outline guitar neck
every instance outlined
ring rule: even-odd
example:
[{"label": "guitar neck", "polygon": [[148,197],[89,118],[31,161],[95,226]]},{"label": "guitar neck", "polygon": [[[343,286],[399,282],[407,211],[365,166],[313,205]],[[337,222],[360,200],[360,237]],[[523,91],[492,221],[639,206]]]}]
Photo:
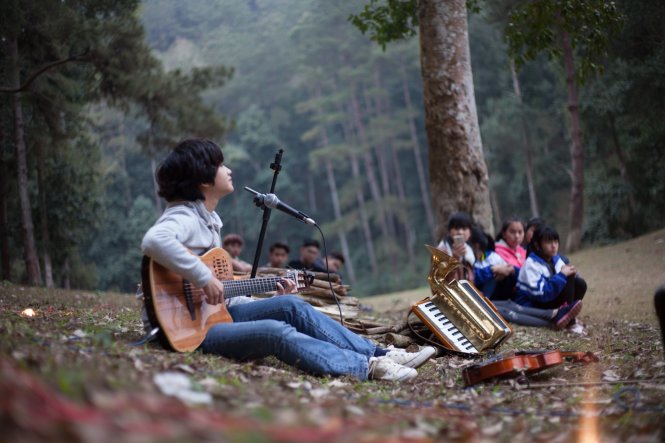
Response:
[{"label": "guitar neck", "polygon": [[276,284],[282,281],[283,277],[268,277],[264,278],[257,278],[238,280],[221,281],[224,287],[224,298],[227,299],[239,296],[245,296],[256,293],[260,293],[271,292],[277,290]]}]

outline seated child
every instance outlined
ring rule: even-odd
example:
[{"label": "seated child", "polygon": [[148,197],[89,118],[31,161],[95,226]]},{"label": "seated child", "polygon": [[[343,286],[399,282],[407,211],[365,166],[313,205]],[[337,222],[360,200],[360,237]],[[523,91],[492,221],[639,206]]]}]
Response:
[{"label": "seated child", "polygon": [[473,250],[466,242],[470,239],[473,222],[472,218],[467,214],[463,212],[458,212],[451,215],[448,222],[448,230],[447,235],[438,243],[437,248],[459,260],[463,264],[462,269],[450,274],[456,274],[448,277],[459,280],[464,279],[473,281],[473,266],[475,262],[475,256]]},{"label": "seated child", "polygon": [[496,253],[502,257],[507,263],[515,267],[515,274],[519,273],[519,269],[523,266],[526,259],[526,251],[521,245],[524,238],[525,232],[524,226],[521,220],[517,218],[511,218],[504,222],[500,231],[496,238],[495,249]]},{"label": "seated child", "polygon": [[527,222],[524,230],[523,247],[527,248],[533,236],[534,231],[541,225],[545,225],[546,223],[544,219],[539,217],[531,217]]},{"label": "seated child", "polygon": [[498,287],[496,282],[506,282],[506,276],[513,275],[515,269],[492,250],[492,240],[490,236],[481,231],[478,227],[473,227],[470,243],[473,247],[477,259],[474,268],[474,283],[495,306],[501,315],[509,322],[526,326],[543,327],[551,327],[558,330],[565,328],[581,310],[582,301],[557,309],[544,309],[522,306],[509,299],[512,297],[505,297],[505,293],[497,296],[496,291]]},{"label": "seated child", "polygon": [[474,252],[476,259],[474,266],[474,285],[483,292],[486,297],[495,300],[502,300],[511,299],[514,291],[514,283],[506,285],[506,277],[516,274],[514,268],[510,265],[498,254],[494,251],[494,243],[490,236],[482,231],[478,226],[473,226],[472,231],[469,243],[470,243]]},{"label": "seated child", "polygon": [[[559,243],[559,234],[552,228],[542,224],[536,229],[529,245],[527,260],[519,273],[515,301],[522,306],[555,309],[574,305],[576,301],[582,300],[586,291],[586,282],[580,278],[576,278],[577,271],[573,265],[564,263],[558,253]],[[578,326],[571,329],[573,332],[584,333],[583,328]],[[570,326],[575,325],[575,322],[571,322]]]}]

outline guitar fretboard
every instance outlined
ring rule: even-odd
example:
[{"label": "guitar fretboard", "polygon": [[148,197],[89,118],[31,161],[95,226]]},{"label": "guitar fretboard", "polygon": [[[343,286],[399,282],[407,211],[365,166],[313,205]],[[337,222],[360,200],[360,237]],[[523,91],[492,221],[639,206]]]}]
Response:
[{"label": "guitar fretboard", "polygon": [[266,278],[226,281],[222,281],[224,288],[224,298],[226,299],[239,296],[244,296],[256,293],[260,293],[269,292],[277,290],[276,284],[281,282],[285,277],[266,277]]}]

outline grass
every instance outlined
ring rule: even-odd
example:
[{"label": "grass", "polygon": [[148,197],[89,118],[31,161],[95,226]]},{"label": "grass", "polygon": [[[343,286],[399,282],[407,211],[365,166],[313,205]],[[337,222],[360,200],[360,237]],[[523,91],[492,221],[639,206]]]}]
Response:
[{"label": "grass", "polygon": [[[255,362],[240,363],[201,353],[176,354],[152,346],[134,347],[129,344],[141,336],[137,302],[132,295],[55,290],[0,283],[0,420],[6,441],[242,441],[383,441],[387,440],[526,441],[538,440],[569,441],[596,435],[601,441],[661,441],[665,434],[665,360],[652,306],[653,291],[665,278],[665,231],[658,231],[621,244],[585,250],[570,257],[590,284],[582,317],[591,332],[586,336],[518,326],[503,350],[556,349],[593,351],[601,361],[592,365],[564,364],[530,377],[531,387],[508,380],[496,380],[465,389],[461,377],[462,369],[475,361],[453,356],[440,356],[420,368],[417,380],[403,384],[310,376],[270,358]],[[165,372],[184,374],[194,385],[193,389],[212,393],[213,404],[205,406],[186,406],[161,394],[152,377]],[[375,310],[370,315],[386,323],[401,320],[412,302],[426,296],[430,288],[424,287],[416,290],[361,299]],[[30,307],[38,313],[34,318],[23,317],[21,311]],[[598,383],[589,387],[578,383]]]}]

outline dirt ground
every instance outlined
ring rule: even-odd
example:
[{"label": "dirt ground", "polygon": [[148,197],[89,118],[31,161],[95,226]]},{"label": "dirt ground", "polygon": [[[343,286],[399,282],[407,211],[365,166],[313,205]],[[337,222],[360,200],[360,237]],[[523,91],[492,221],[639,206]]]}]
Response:
[{"label": "dirt ground", "polygon": [[[399,383],[314,376],[285,365],[274,358],[242,363],[200,353],[173,353],[154,345],[131,346],[142,335],[135,298],[129,295],[25,287],[0,282],[0,442],[180,442],[184,441],[275,442],[433,442],[437,441],[498,442],[659,442],[665,440],[665,364],[661,339],[652,308],[654,290],[665,278],[665,229],[622,244],[583,251],[570,257],[590,284],[582,317],[588,328],[588,335],[518,326],[501,350],[572,350],[593,352],[600,362],[587,364],[565,363],[526,378],[493,380],[470,387],[463,386],[462,369],[482,361],[441,353],[421,367],[415,380]],[[391,325],[401,321],[413,301],[427,295],[428,287],[422,289],[361,300],[375,309],[362,313],[369,319]],[[28,308],[34,310],[32,318],[23,313]]]}]

